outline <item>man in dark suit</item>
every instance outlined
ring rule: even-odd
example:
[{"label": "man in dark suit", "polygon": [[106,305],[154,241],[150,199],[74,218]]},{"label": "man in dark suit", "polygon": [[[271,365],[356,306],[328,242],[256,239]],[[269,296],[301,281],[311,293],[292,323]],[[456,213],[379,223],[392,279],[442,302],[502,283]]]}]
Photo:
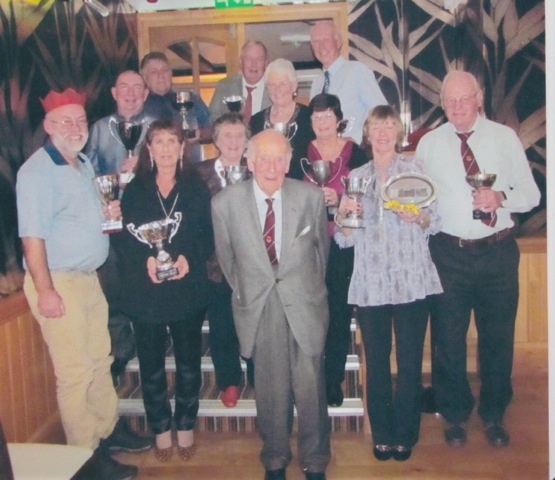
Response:
[{"label": "man in dark suit", "polygon": [[[242,97],[245,101],[242,111],[246,123],[248,124],[251,116],[270,106],[271,102],[264,82],[263,77],[268,61],[267,50],[264,44],[259,41],[247,41],[241,49],[240,61],[241,73],[231,75],[219,81],[214,92],[209,108],[212,122],[229,110],[223,102],[224,98],[235,95]],[[251,94],[250,105],[248,100],[249,94],[249,89]]]},{"label": "man in dark suit", "polygon": [[298,458],[308,480],[325,480],[325,471],[330,455],[329,437],[330,425],[327,409],[323,364],[323,354],[328,323],[327,294],[325,284],[325,272],[329,246],[324,198],[320,190],[303,182],[285,178],[291,158],[291,148],[288,141],[276,130],[265,130],[252,138],[247,151],[247,164],[253,175],[252,179],[225,189],[212,199],[212,211],[217,253],[221,267],[232,290],[232,307],[242,355],[254,361],[258,428],[264,443],[260,457],[266,471],[265,480],[285,480],[285,469],[292,457],[289,442],[295,404],[298,414]]}]

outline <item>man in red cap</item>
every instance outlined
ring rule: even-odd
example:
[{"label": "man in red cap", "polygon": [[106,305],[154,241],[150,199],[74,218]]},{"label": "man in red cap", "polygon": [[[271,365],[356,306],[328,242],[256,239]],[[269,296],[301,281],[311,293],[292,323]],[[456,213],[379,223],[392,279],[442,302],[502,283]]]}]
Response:
[{"label": "man in red cap", "polygon": [[105,261],[108,253],[108,236],[101,233],[101,225],[105,216],[120,217],[119,201],[112,202],[103,210],[92,181],[94,172],[89,160],[80,152],[89,137],[84,95],[71,88],[60,93],[52,91],[42,100],[46,115],[43,126],[50,139],[24,163],[18,173],[16,186],[18,209],[19,234],[22,240],[26,273],[24,290],[32,312],[39,324],[53,362],[57,384],[57,397],[61,417],[68,444],[91,448],[95,451],[90,467],[94,467],[94,478],[120,480],[133,478],[138,472],[136,467],[119,464],[108,455],[115,451],[141,451],[151,447],[151,440],[138,437],[117,414],[117,395],[114,389],[110,372],[110,339],[107,327],[108,313],[107,304],[99,284],[96,271]]}]

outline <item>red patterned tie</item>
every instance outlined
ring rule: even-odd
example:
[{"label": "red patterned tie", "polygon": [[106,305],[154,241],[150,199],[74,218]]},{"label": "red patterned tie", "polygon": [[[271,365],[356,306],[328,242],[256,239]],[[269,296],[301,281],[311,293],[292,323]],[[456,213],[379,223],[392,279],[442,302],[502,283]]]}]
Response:
[{"label": "red patterned tie", "polygon": [[257,88],[255,87],[257,86],[246,86],[247,93],[247,97],[245,103],[243,111],[243,116],[244,122],[248,124],[252,115],[252,91]]},{"label": "red patterned tie", "polygon": [[273,209],[273,199],[268,198],[265,200],[268,206],[266,215],[263,233],[263,237],[265,245],[268,255],[270,261],[272,265],[278,264],[278,262],[275,245],[275,215]]},{"label": "red patterned tie", "polygon": [[[467,175],[474,175],[480,172],[477,162],[474,155],[467,142],[469,137],[472,135],[473,131],[465,133],[457,133],[457,135],[461,141],[461,145],[460,149],[464,167]],[[480,219],[486,226],[494,227],[496,223],[497,217],[495,210],[494,212],[480,212]]]}]

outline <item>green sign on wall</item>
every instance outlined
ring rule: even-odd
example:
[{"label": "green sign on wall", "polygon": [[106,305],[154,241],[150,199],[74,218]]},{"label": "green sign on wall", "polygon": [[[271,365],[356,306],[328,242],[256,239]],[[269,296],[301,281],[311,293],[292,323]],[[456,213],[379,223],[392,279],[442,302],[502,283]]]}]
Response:
[{"label": "green sign on wall", "polygon": [[254,5],[254,0],[215,0],[215,8],[220,9],[232,8],[239,7],[249,7]]}]

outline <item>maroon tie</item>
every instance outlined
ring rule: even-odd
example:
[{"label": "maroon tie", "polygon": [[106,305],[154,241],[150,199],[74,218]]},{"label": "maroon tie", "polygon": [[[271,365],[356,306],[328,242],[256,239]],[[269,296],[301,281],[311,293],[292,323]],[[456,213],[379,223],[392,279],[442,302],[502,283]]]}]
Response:
[{"label": "maroon tie", "polygon": [[[461,141],[460,149],[464,167],[467,176],[478,174],[480,171],[474,155],[467,142],[469,137],[472,135],[473,131],[465,133],[457,133],[457,135]],[[496,223],[497,217],[496,212],[483,212],[478,210],[480,219],[486,226],[494,227]]]},{"label": "maroon tie", "polygon": [[244,122],[248,124],[252,115],[252,91],[257,88],[255,87],[257,86],[246,86],[247,93],[247,97],[245,103],[243,111],[243,116]]},{"label": "maroon tie", "polygon": [[268,255],[270,261],[272,265],[278,264],[278,262],[275,245],[275,215],[273,209],[273,199],[268,198],[265,200],[268,206],[266,215],[263,233],[263,237],[265,245]]}]

